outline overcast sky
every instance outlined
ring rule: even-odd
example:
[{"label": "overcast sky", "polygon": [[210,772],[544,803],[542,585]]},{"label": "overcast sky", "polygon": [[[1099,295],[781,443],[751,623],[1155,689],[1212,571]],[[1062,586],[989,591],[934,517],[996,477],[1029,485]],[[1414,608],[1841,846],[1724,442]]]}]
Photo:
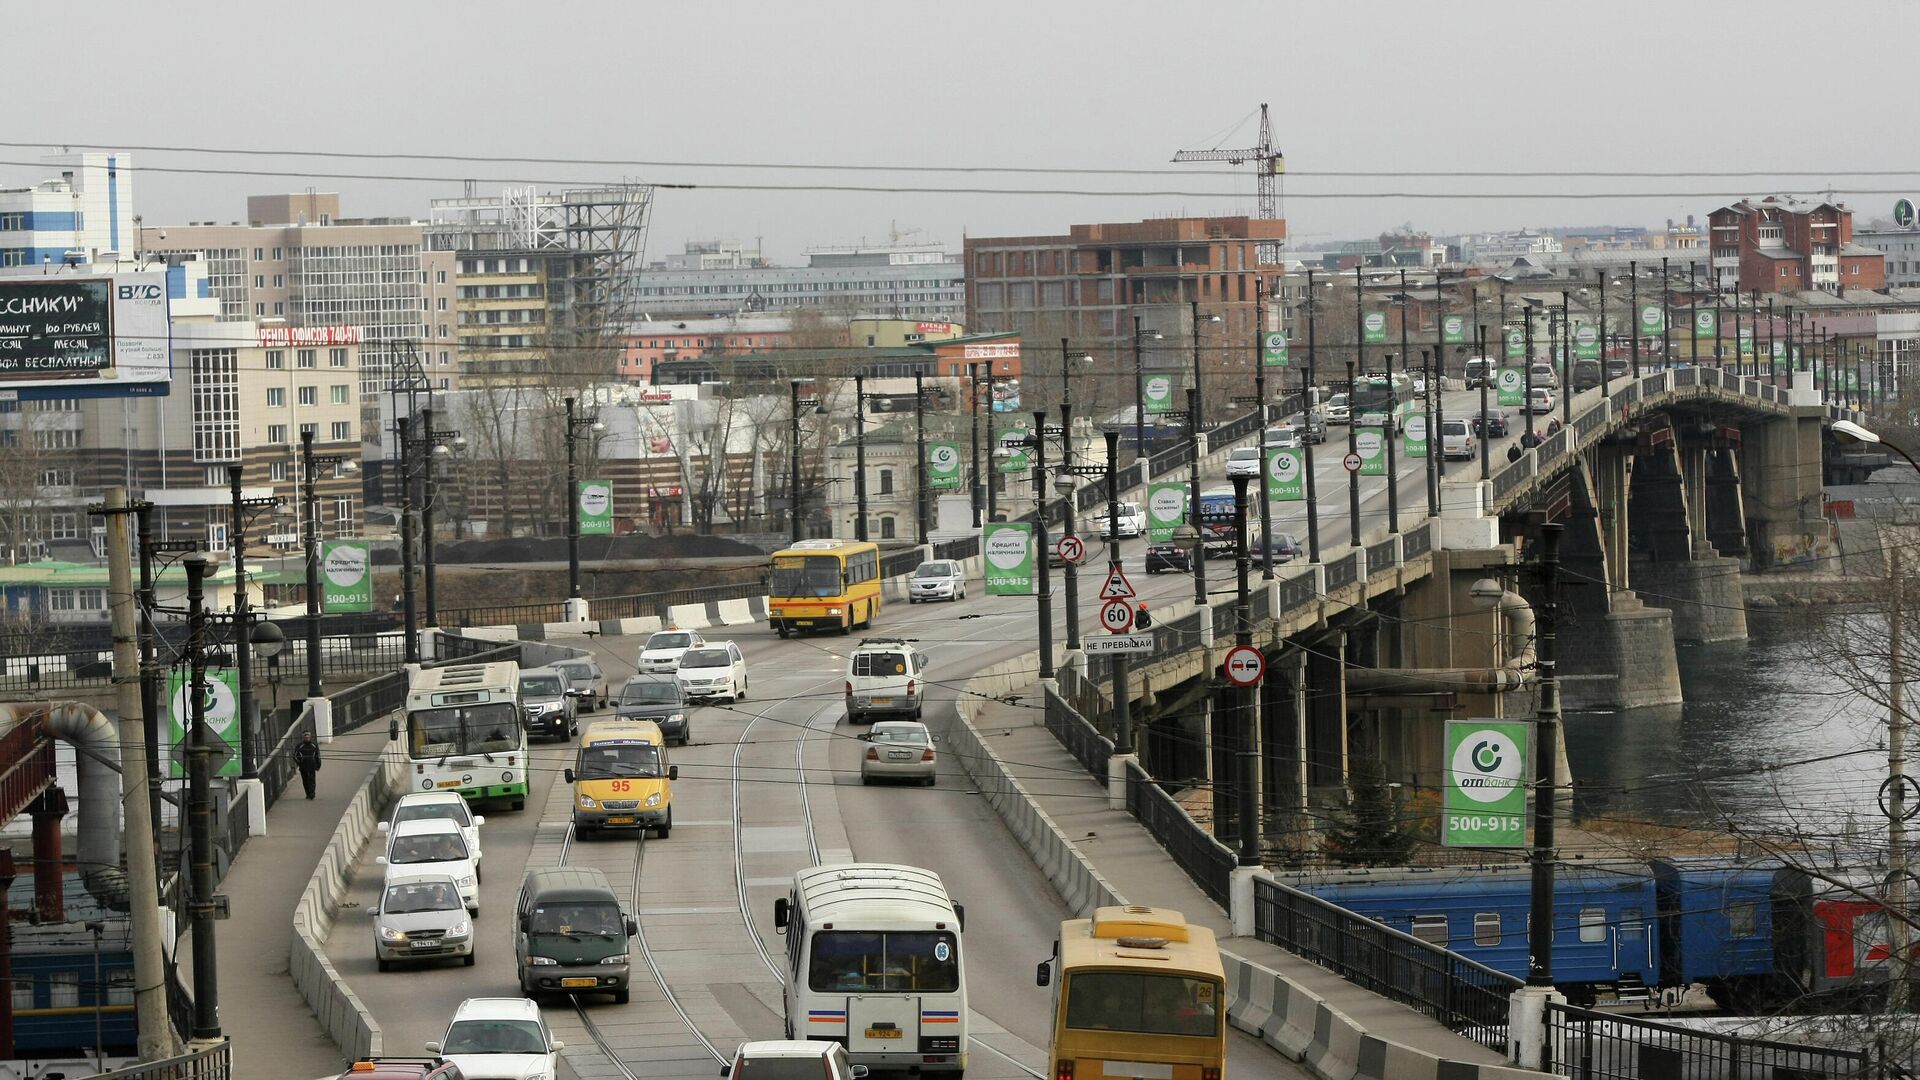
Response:
[{"label": "overcast sky", "polygon": [[[648,248],[654,258],[694,238],[762,239],[769,255],[793,262],[807,246],[886,240],[891,229],[957,247],[962,235],[1049,234],[1083,222],[1254,210],[1251,172],[1196,165],[1177,175],[932,173],[496,163],[497,155],[654,161],[1166,170],[1176,149],[1252,145],[1257,103],[1267,101],[1289,169],[1284,214],[1300,248],[1407,224],[1434,233],[1571,224],[1664,224],[1748,193],[1835,188],[1864,218],[1886,215],[1895,195],[1920,190],[1920,151],[1907,149],[1915,87],[1910,66],[1893,62],[1920,31],[1920,6],[1896,0],[1833,3],[1489,0],[1295,3],[1222,0],[1207,3],[962,0],[955,2],[407,2],[131,4],[116,1],[35,5],[33,44],[44,61],[7,79],[5,140],[473,157],[472,162],[138,152],[137,165],[285,171],[289,177],[142,172],[136,198],[148,224],[242,218],[248,192],[340,190],[346,215],[417,216],[472,176],[492,195],[510,178],[586,183],[624,177],[674,183],[773,185],[787,190],[660,190]],[[1808,177],[1440,178],[1403,175],[1410,170],[1811,171]],[[976,194],[791,190],[792,185],[1070,189],[1077,194]],[[12,187],[45,178],[41,149],[0,147],[0,182]],[[1550,193],[1551,199],[1308,198],[1312,193]],[[1400,175],[1339,179],[1310,173],[1375,169]]]}]

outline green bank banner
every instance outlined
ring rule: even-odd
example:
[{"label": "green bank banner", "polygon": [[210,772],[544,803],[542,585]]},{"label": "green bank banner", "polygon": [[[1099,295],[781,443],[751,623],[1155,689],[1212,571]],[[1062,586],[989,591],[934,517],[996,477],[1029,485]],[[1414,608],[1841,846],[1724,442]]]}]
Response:
[{"label": "green bank banner", "polygon": [[1387,320],[1384,312],[1366,312],[1362,319],[1363,341],[1368,344],[1384,344],[1387,339],[1386,334]]},{"label": "green bank banner", "polygon": [[373,611],[372,581],[369,549],[367,541],[344,539],[323,542],[321,556],[322,610],[328,614]]},{"label": "green bank banner", "polygon": [[611,482],[599,479],[579,481],[578,490],[580,534],[585,535],[610,535],[614,532],[611,501]]},{"label": "green bank banner", "polygon": [[986,589],[989,595],[1031,595],[1034,591],[1034,566],[1032,526],[1027,523],[988,523],[983,528],[982,552],[984,556]]},{"label": "green bank banner", "polygon": [[1527,722],[1451,719],[1447,721],[1444,763],[1443,843],[1448,846],[1483,847],[1525,847],[1526,779],[1530,731]]},{"label": "green bank banner", "polygon": [[1263,363],[1270,367],[1287,367],[1289,360],[1287,335],[1279,331],[1269,331],[1263,335]]},{"label": "green bank banner", "polygon": [[[238,751],[241,735],[238,706],[237,673],[232,667],[204,671],[202,718],[207,726],[207,744],[217,752],[215,776],[238,776],[242,770]],[[168,672],[167,691],[169,760],[165,768],[170,776],[177,778],[187,776],[187,737],[191,720],[191,703],[187,690],[188,672],[175,667]]]},{"label": "green bank banner", "polygon": [[1381,428],[1364,428],[1355,435],[1355,446],[1361,461],[1361,466],[1357,473],[1362,476],[1386,476],[1385,437]]},{"label": "green bank banner", "polygon": [[1267,451],[1268,493],[1271,499],[1281,501],[1303,501],[1305,497],[1303,451],[1295,448],[1281,448]]},{"label": "green bank banner", "polygon": [[1145,413],[1149,415],[1167,414],[1173,411],[1174,386],[1172,377],[1168,375],[1147,375],[1142,378],[1142,395]]},{"label": "green bank banner", "polygon": [[953,442],[942,441],[927,444],[929,489],[936,491],[957,491],[962,485],[961,466],[962,458],[960,444]]},{"label": "green bank banner", "polygon": [[1639,313],[1639,328],[1642,336],[1658,336],[1665,331],[1665,318],[1664,307],[1658,303],[1643,303]]},{"label": "green bank banner", "polygon": [[1402,447],[1409,457],[1422,458],[1428,456],[1428,437],[1427,420],[1424,414],[1407,415],[1405,421]]},{"label": "green bank banner", "polygon": [[1515,406],[1524,404],[1525,394],[1525,374],[1523,369],[1518,367],[1504,367],[1499,370],[1496,384],[1498,403],[1503,406]]},{"label": "green bank banner", "polygon": [[1460,315],[1446,315],[1441,318],[1442,342],[1446,344],[1463,344],[1466,340],[1466,328],[1465,317]]},{"label": "green bank banner", "polygon": [[1523,328],[1515,327],[1508,327],[1505,332],[1505,353],[1508,358],[1513,359],[1524,358],[1526,350],[1525,333]]},{"label": "green bank banner", "polygon": [[1162,482],[1149,485],[1147,508],[1149,541],[1163,544],[1171,540],[1174,532],[1185,521],[1187,498],[1187,485],[1170,482]]}]

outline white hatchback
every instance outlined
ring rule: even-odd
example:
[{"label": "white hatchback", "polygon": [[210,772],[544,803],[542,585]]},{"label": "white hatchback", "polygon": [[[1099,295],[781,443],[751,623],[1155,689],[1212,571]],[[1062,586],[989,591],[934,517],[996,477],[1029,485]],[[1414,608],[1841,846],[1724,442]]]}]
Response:
[{"label": "white hatchback", "polygon": [[397,800],[389,819],[378,824],[380,833],[389,833],[393,826],[414,820],[447,819],[460,827],[478,875],[483,860],[478,828],[485,823],[485,816],[471,814],[464,797],[454,791],[422,791],[405,794]]},{"label": "white hatchback", "polygon": [[390,828],[386,850],[376,861],[379,865],[391,868],[404,868],[408,874],[429,870],[445,873],[455,881],[466,909],[473,914],[478,914],[478,872],[465,843],[463,832],[456,823],[442,818],[406,821]]},{"label": "white hatchback", "polygon": [[1260,473],[1262,453],[1262,449],[1257,446],[1235,447],[1231,450],[1226,463],[1226,474],[1229,478],[1238,476],[1258,477]]},{"label": "white hatchback", "polygon": [[678,668],[681,656],[689,649],[703,646],[705,642],[701,635],[696,632],[679,629],[668,629],[651,634],[640,650],[636,667],[639,672],[672,673]]},{"label": "white hatchback", "polygon": [[427,1051],[458,1066],[464,1076],[505,1080],[555,1080],[559,1053],[566,1044],[554,1038],[537,1004],[529,998],[468,998],[459,1005],[442,1039],[424,1044]]},{"label": "white hatchback", "polygon": [[748,688],[747,669],[742,651],[733,641],[716,641],[689,649],[682,654],[675,676],[684,697],[689,701],[723,698],[730,702],[745,700]]}]

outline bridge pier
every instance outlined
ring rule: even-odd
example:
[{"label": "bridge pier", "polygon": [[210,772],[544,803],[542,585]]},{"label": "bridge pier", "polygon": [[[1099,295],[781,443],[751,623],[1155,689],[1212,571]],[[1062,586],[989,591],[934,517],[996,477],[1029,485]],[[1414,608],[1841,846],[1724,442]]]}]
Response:
[{"label": "bridge pier", "polygon": [[[1775,418],[1745,430],[1737,468],[1752,564],[1757,569],[1790,564],[1809,569],[1814,561],[1836,555],[1823,514],[1823,474],[1818,466],[1823,452],[1821,407],[1803,407],[1796,402],[1791,416]],[[1811,373],[1796,372],[1796,395],[1803,376]]]},{"label": "bridge pier", "polygon": [[[1649,607],[1625,585],[1632,559],[1623,557],[1637,528],[1628,507],[1638,510],[1647,478],[1638,460],[1630,477],[1624,451],[1604,446],[1591,467],[1584,457],[1571,472],[1562,549],[1563,578],[1559,673],[1567,678],[1561,688],[1562,705],[1567,709],[1624,708],[1681,701],[1673,613],[1665,607]],[[1542,599],[1530,581],[1524,593],[1535,603]]]},{"label": "bridge pier", "polygon": [[1712,518],[1710,479],[1718,435],[1712,425],[1688,420],[1669,429],[1673,438],[1655,439],[1636,460],[1632,507],[1635,543],[1630,567],[1635,591],[1641,600],[1671,611],[1672,636],[1678,641],[1699,643],[1746,639],[1747,634],[1740,559],[1722,556],[1707,539]]}]

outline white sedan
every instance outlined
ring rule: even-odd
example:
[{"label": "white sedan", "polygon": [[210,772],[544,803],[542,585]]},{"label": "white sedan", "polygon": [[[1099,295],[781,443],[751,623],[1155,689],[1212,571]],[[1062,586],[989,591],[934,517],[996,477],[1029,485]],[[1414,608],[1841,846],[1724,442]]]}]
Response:
[{"label": "white sedan", "polygon": [[470,998],[461,1003],[441,1040],[425,1044],[429,1052],[458,1066],[464,1075],[471,1077],[498,1077],[504,1080],[553,1080],[564,1042],[554,1038],[537,1004],[529,998]]},{"label": "white sedan", "polygon": [[1229,478],[1239,476],[1258,477],[1261,469],[1262,449],[1258,446],[1244,446],[1231,449],[1226,465],[1226,474]]},{"label": "white sedan", "polygon": [[402,795],[396,802],[389,819],[378,824],[380,833],[389,833],[393,827],[408,821],[441,818],[454,822],[461,830],[478,875],[482,860],[479,827],[485,823],[485,816],[471,814],[464,796],[454,791],[419,791]]},{"label": "white sedan", "polygon": [[683,655],[688,649],[703,646],[705,642],[699,633],[678,629],[670,629],[657,632],[649,636],[639,652],[636,668],[639,672],[669,673],[676,670]]},{"label": "white sedan", "polygon": [[746,699],[748,685],[746,664],[740,648],[733,641],[718,641],[687,650],[681,657],[675,677],[687,701],[725,699],[730,702]]},{"label": "white sedan", "polygon": [[862,784],[871,784],[877,779],[910,779],[932,787],[936,780],[937,763],[933,737],[925,725],[916,721],[883,721],[875,724],[859,738],[868,744],[861,766]]}]

